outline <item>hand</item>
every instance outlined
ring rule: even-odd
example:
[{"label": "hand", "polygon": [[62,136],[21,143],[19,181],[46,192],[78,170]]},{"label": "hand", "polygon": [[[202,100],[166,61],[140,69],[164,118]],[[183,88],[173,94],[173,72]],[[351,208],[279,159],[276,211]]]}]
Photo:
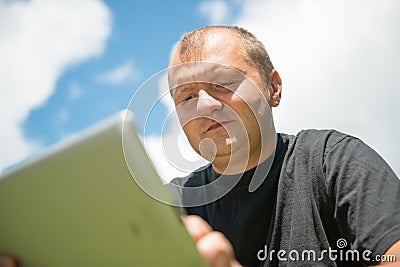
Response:
[{"label": "hand", "polygon": [[211,267],[242,267],[235,259],[233,249],[230,243],[222,233],[213,230],[201,217],[193,215],[183,216],[182,219],[188,231],[195,241],[198,249],[200,253]]},{"label": "hand", "polygon": [[17,267],[17,264],[14,258],[11,257],[6,255],[0,254],[0,267]]}]

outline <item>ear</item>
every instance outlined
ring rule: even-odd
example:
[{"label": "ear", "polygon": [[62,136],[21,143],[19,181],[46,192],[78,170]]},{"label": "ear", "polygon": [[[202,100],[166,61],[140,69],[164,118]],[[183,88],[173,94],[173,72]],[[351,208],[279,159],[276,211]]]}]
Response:
[{"label": "ear", "polygon": [[272,89],[270,93],[271,106],[274,107],[278,106],[280,102],[282,90],[282,81],[278,72],[274,69],[271,72],[270,77],[271,85],[271,89]]}]

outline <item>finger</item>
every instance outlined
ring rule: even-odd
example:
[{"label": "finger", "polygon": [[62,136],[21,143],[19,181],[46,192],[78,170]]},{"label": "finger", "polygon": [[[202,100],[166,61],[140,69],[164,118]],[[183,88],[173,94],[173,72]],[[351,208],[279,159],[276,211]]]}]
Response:
[{"label": "finger", "polygon": [[195,215],[190,215],[186,216],[183,216],[182,219],[185,225],[187,230],[196,242],[201,238],[212,231],[212,229],[210,225],[200,217]]},{"label": "finger", "polygon": [[15,259],[12,258],[12,257],[4,255],[0,255],[0,267],[17,267],[17,263],[16,263]]},{"label": "finger", "polygon": [[200,253],[212,267],[228,267],[233,266],[230,264],[237,264],[236,266],[240,266],[236,261],[234,255],[233,249],[230,243],[223,234],[219,232],[213,231],[204,236],[198,240],[196,244],[198,249]]}]

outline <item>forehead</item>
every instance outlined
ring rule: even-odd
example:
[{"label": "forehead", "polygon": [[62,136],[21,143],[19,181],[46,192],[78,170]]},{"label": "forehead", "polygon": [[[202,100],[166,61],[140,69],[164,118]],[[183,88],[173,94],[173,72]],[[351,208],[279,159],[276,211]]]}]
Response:
[{"label": "forehead", "polygon": [[195,82],[213,82],[217,78],[223,75],[243,75],[251,65],[247,59],[245,51],[242,47],[239,37],[233,32],[223,31],[213,31],[205,35],[200,48],[194,48],[186,54],[179,54],[179,47],[175,50],[170,62],[169,77],[170,88],[174,88],[184,83]]},{"label": "forehead", "polygon": [[204,61],[219,63],[224,65],[228,65],[241,56],[245,56],[245,52],[242,48],[241,41],[237,34],[226,30],[210,30],[203,33],[195,34],[187,39],[191,40],[189,41],[184,38],[174,51],[173,55],[171,59],[170,65],[180,64],[189,62]]}]

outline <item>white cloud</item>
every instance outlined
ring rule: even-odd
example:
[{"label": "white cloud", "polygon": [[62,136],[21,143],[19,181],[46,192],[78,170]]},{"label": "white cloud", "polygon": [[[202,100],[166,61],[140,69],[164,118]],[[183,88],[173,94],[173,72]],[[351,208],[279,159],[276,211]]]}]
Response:
[{"label": "white cloud", "polygon": [[43,104],[54,91],[56,82],[65,69],[72,65],[101,54],[111,30],[111,16],[109,10],[102,2],[95,0],[74,0],[64,1],[42,0],[33,0],[31,1],[0,1],[0,94],[0,113],[2,117],[2,130],[0,134],[0,145],[2,153],[0,155],[0,170],[10,164],[22,159],[34,150],[37,145],[30,142],[24,138],[20,125],[32,109]]},{"label": "white cloud", "polygon": [[107,72],[102,74],[97,77],[97,81],[101,83],[105,83],[115,85],[136,81],[139,77],[139,72],[135,67],[131,61],[128,61]]},{"label": "white cloud", "polygon": [[[177,136],[183,136],[174,130],[164,134],[163,138],[157,135],[149,135],[145,140],[146,151],[154,164],[155,168],[162,179],[166,183],[177,177],[185,177],[197,168],[206,164],[205,160],[199,157],[185,140],[180,138],[177,141]],[[171,149],[171,146],[179,146],[179,150],[175,150]],[[185,156],[185,161],[182,161],[182,156]],[[176,160],[181,158],[180,163]],[[184,168],[185,165],[191,168]],[[168,154],[165,153],[169,150]]]},{"label": "white cloud", "polygon": [[225,1],[217,0],[207,0],[199,3],[198,8],[198,12],[203,16],[209,21],[209,24],[215,25],[222,24],[225,20],[228,14],[229,8],[226,2]]},{"label": "white cloud", "polygon": [[84,90],[79,84],[75,83],[71,83],[68,89],[68,91],[69,99],[74,100],[78,99],[83,95],[84,91]]},{"label": "white cloud", "polygon": [[400,112],[400,107],[397,102],[400,97],[400,82],[397,73],[400,68],[400,33],[397,26],[400,22],[400,2],[396,0],[386,0],[384,5],[379,1],[347,1],[343,0],[327,1],[266,1],[248,0],[243,7],[243,11],[236,24],[248,29],[261,39],[269,51],[274,64],[279,71],[283,80],[283,95],[281,106],[275,109],[275,122],[279,131],[294,133],[306,128],[335,128],[359,137],[375,149],[389,162],[396,172],[400,175],[400,166],[397,134],[400,130],[397,116]]}]

